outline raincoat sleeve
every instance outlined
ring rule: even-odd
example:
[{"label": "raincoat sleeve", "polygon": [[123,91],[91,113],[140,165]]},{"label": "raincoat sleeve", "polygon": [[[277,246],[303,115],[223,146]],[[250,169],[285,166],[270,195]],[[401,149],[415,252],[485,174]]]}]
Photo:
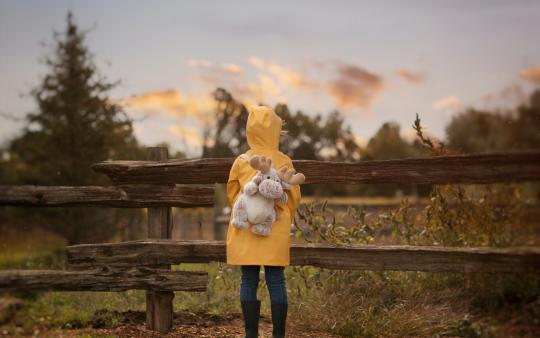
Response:
[{"label": "raincoat sleeve", "polygon": [[237,197],[240,192],[241,188],[239,180],[239,163],[240,159],[236,158],[231,168],[227,184],[227,190],[226,192],[227,198],[231,207],[232,208]]},{"label": "raincoat sleeve", "polygon": [[[296,211],[300,203],[301,195],[300,186],[298,185],[293,185],[290,190],[287,191],[288,197],[287,208],[289,209],[291,217],[291,223],[293,222]],[[292,161],[289,161],[288,166],[288,167],[293,168]]]}]

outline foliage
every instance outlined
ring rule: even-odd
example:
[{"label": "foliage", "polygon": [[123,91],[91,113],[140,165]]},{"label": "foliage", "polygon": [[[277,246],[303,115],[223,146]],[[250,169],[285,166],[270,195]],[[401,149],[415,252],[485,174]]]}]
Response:
[{"label": "foliage", "polygon": [[214,121],[216,121],[214,125],[209,125],[205,128],[203,139],[203,150],[202,157],[231,157],[241,154],[247,150],[247,144],[245,127],[248,113],[245,105],[235,100],[231,94],[222,88],[218,88],[212,93],[217,104]]},{"label": "foliage", "polygon": [[[535,324],[535,316],[540,310],[540,278],[536,275],[477,274],[355,271],[334,271],[309,267],[292,267],[289,277],[292,281],[293,314],[306,322],[306,326],[324,329],[347,336],[377,337],[386,336],[459,336],[472,337],[495,336],[504,337],[510,335],[503,323],[511,321]],[[339,245],[381,243],[389,244],[473,246],[539,245],[537,235],[520,222],[523,203],[518,185],[494,185],[482,187],[435,186],[426,206],[417,212],[406,199],[397,209],[375,215],[351,208],[341,215],[324,204],[302,206],[296,218],[296,237],[311,242],[325,242]],[[444,145],[423,135],[419,117],[415,124],[420,141],[433,154],[449,153]],[[489,320],[493,316],[497,317],[497,321]]]},{"label": "foliage", "polygon": [[[280,150],[292,158],[299,159],[338,160],[358,160],[360,156],[360,148],[355,141],[353,132],[339,112],[333,112],[324,120],[321,115],[310,116],[300,111],[292,114],[287,105],[279,104],[273,110],[284,120],[286,132],[282,136],[280,143]],[[220,157],[235,156],[245,152],[248,148],[245,129],[247,121],[248,112],[246,107],[223,88],[219,88],[213,93],[217,104],[215,120],[217,121],[214,129],[209,127],[205,133],[205,140],[203,152],[203,157]]]},{"label": "foliage", "polygon": [[79,31],[70,13],[67,18],[67,26],[64,34],[55,33],[55,45],[54,54],[46,58],[45,62],[50,72],[44,76],[40,85],[31,92],[39,111],[27,115],[27,124],[22,135],[11,142],[11,155],[19,157],[26,166],[22,174],[23,183],[59,185],[65,184],[82,185],[94,183],[102,179],[90,169],[93,163],[113,158],[132,159],[139,157],[139,149],[133,134],[131,120],[122,112],[120,107],[107,97],[108,92],[115,87],[116,83],[108,82],[100,76],[91,56],[84,44],[85,34]]},{"label": "foliage", "polygon": [[366,160],[381,160],[405,158],[412,157],[416,157],[420,155],[420,151],[401,137],[400,132],[400,127],[397,123],[391,122],[385,122],[369,141],[365,149],[364,149],[362,158]]},{"label": "foliage", "polygon": [[540,143],[540,90],[537,90],[531,94],[528,103],[517,107],[514,111],[506,112],[493,112],[470,109],[460,114],[454,116],[446,129],[449,146],[466,153],[479,152],[508,150],[513,149],[522,149],[537,148]]},{"label": "foliage", "polygon": [[[27,115],[27,124],[21,135],[12,140],[9,149],[9,164],[17,167],[17,178],[8,172],[2,174],[19,184],[54,185],[89,185],[106,183],[106,178],[93,172],[90,166],[94,163],[109,159],[141,159],[142,149],[135,140],[131,121],[107,95],[117,83],[109,82],[100,75],[90,53],[85,45],[85,34],[79,30],[69,12],[67,19],[67,26],[64,34],[54,33],[55,43],[53,54],[46,57],[45,63],[49,71],[43,78],[40,84],[31,93],[37,105],[37,111]],[[65,236],[71,244],[84,241],[107,239],[115,232],[119,214],[113,211],[78,209],[73,208],[31,212],[37,219],[29,221],[41,224]],[[24,217],[22,213],[16,216]]]}]

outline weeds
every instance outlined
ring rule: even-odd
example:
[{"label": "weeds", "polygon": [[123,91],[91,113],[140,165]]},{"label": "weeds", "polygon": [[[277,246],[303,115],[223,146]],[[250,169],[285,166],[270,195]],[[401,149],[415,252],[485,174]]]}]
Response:
[{"label": "weeds", "polygon": [[[302,319],[306,326],[324,329],[346,336],[376,337],[427,336],[460,336],[465,337],[508,336],[511,329],[503,326],[511,320],[534,325],[539,324],[533,315],[540,313],[540,279],[538,275],[473,274],[406,272],[334,271],[309,267],[291,267],[288,278],[292,299],[294,316]],[[389,235],[392,244],[460,246],[493,246],[538,245],[538,239],[532,229],[521,223],[524,201],[521,187],[517,185],[498,185],[480,186],[433,186],[430,198],[423,209],[416,211],[406,199],[394,210],[373,216],[352,208],[340,214],[327,207],[326,203],[303,206],[297,214],[295,237],[310,242],[324,242],[336,244],[377,244]],[[418,116],[414,126],[421,143],[434,155],[450,154],[444,145],[424,136]],[[508,314],[507,309],[517,309]]]}]

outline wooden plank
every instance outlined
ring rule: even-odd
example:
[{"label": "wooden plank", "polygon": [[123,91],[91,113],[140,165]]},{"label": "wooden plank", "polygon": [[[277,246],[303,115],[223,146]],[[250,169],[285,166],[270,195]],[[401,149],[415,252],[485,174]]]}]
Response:
[{"label": "wooden plank", "polygon": [[[146,293],[146,323],[147,329],[157,331],[165,334],[171,330],[173,322],[173,305],[174,293],[169,291],[164,291],[148,290]],[[153,207],[148,209],[148,238],[166,239],[171,237],[173,223],[172,222],[172,209],[169,207]],[[152,147],[147,149],[147,159],[151,161],[164,161],[168,159],[168,149],[164,147]],[[171,265],[163,264],[158,267],[165,269],[169,269]]]},{"label": "wooden plank", "polygon": [[100,186],[48,186],[18,185],[7,186],[0,186],[0,205],[46,207],[83,206],[94,207],[112,207],[135,208],[161,206],[176,207],[197,207],[212,206],[214,199],[214,190],[212,186],[172,186],[140,185]]},{"label": "wooden plank", "polygon": [[[292,162],[296,169],[306,175],[306,184],[323,183],[350,183],[355,184],[378,183],[425,184],[482,184],[499,182],[540,180],[540,150],[460,155],[377,161],[345,162],[334,162],[303,160],[296,160]],[[192,184],[223,183],[227,181],[229,171],[234,160],[233,158],[205,158],[207,159],[173,160],[160,162],[146,161],[109,161],[93,165],[93,169],[108,176],[114,183],[181,183]]]},{"label": "wooden plank", "polygon": [[0,291],[5,292],[26,290],[59,291],[121,291],[135,289],[148,289],[162,291],[205,291],[208,281],[207,272],[197,272],[177,271],[153,269],[142,267],[126,269],[118,269],[106,267],[103,267],[85,271],[39,270],[6,270],[0,271]]},{"label": "wooden plank", "polygon": [[[290,250],[291,265],[309,265],[332,269],[359,270],[390,270],[444,272],[496,272],[505,273],[528,272],[540,272],[540,248],[536,247],[497,248],[477,247],[394,246],[336,246],[327,244],[293,243]],[[226,243],[218,241],[144,240],[111,244],[88,244],[71,246],[67,249],[69,267],[75,269],[84,269],[101,265],[120,266],[166,264],[178,264],[184,262],[206,263],[212,261],[226,262]]]}]

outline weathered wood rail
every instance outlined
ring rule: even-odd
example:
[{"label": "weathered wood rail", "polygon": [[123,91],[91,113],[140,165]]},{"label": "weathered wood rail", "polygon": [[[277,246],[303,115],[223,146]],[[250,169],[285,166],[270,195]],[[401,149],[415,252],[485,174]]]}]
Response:
[{"label": "weathered wood rail", "polygon": [[[482,154],[443,156],[426,158],[416,158],[393,160],[350,162],[336,162],[301,160],[292,161],[296,170],[306,175],[306,184],[323,183],[371,184],[386,183],[421,184],[481,184],[512,181],[540,180],[540,150]],[[158,162],[150,161],[111,161],[94,164],[93,169],[108,176],[114,183],[158,183],[209,184],[226,182],[234,159],[230,158],[208,158],[189,160],[171,160]]]},{"label": "weathered wood rail", "polygon": [[134,268],[120,268],[100,267],[89,270],[79,271],[45,270],[10,270],[0,271],[0,291],[28,290],[57,291],[122,291],[134,289],[146,289],[160,291],[205,291],[209,279],[206,272],[177,271],[154,269],[144,267]]},{"label": "weathered wood rail", "polygon": [[[540,248],[530,247],[501,248],[481,247],[448,247],[393,245],[383,246],[368,245],[356,246],[339,246],[327,244],[292,243],[290,252],[292,265],[308,265],[331,269],[362,270],[384,270],[450,272],[517,273],[540,272]],[[141,265],[148,266],[166,264],[222,262],[226,262],[226,247],[224,242],[196,240],[191,241],[167,240],[143,240],[129,242],[105,244],[86,244],[67,247],[69,269],[86,269],[104,266],[120,268]]]},{"label": "weathered wood rail", "polygon": [[[213,187],[201,185],[226,182],[233,158],[213,159],[169,160],[167,149],[158,147],[148,149],[147,161],[110,161],[94,164],[94,170],[108,175],[114,185],[105,187],[95,186],[72,187],[18,186],[0,186],[0,205],[44,207],[78,206],[99,207],[148,208],[148,240],[108,244],[86,244],[67,247],[69,271],[21,270],[0,272],[0,292],[26,289],[72,291],[118,291],[130,289],[146,289],[146,322],[149,329],[167,333],[172,328],[172,302],[175,291],[204,291],[209,277],[203,272],[170,271],[170,265],[187,262],[205,263],[213,261],[226,262],[226,248],[224,242],[210,241],[171,241],[171,207],[188,207],[209,206],[213,204]],[[540,181],[540,149],[527,151],[418,158],[397,160],[352,162],[292,161],[295,168],[307,176],[307,184],[326,183],[367,184],[390,183],[413,184],[481,184],[516,181]],[[478,273],[540,273],[540,248],[532,247],[506,248],[470,248],[402,246],[337,246],[326,244],[291,244],[291,265],[310,265],[329,269],[380,270]],[[202,186],[176,186],[176,184],[197,184]]]},{"label": "weathered wood rail", "polygon": [[209,186],[167,186],[145,185],[122,185],[120,186],[0,186],[0,205],[46,207],[74,206],[140,208],[165,206],[176,207],[195,207],[212,206],[214,201],[214,188]]}]

